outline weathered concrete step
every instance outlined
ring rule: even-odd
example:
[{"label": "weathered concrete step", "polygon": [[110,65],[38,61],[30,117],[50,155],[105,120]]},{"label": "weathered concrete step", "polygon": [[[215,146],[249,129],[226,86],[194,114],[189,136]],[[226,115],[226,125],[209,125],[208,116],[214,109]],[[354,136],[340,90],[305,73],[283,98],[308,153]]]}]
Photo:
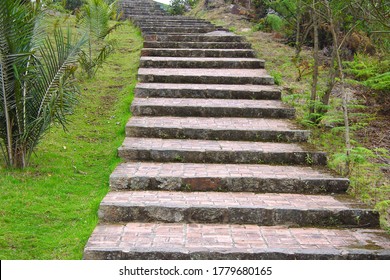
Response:
[{"label": "weathered concrete step", "polygon": [[[146,12],[127,12],[122,14],[122,18],[128,19],[132,20],[135,16],[141,16],[150,15],[150,13]],[[153,14],[156,16],[163,16],[166,14],[162,12],[154,12]]]},{"label": "weathered concrete step", "polygon": [[268,227],[253,225],[190,224],[126,223],[128,224],[101,224],[95,229],[84,250],[84,259],[133,259],[137,260],[168,259],[172,260],[197,259],[249,259],[253,260],[268,259],[280,260],[285,259],[291,260],[298,259],[306,260],[311,259],[355,259],[375,259],[390,260],[390,239],[383,230],[373,229],[330,229],[308,228],[293,228],[278,226]]},{"label": "weathered concrete step", "polygon": [[135,20],[156,20],[166,21],[173,20],[179,20],[192,21],[190,20],[197,21],[203,21],[203,20],[195,18],[188,17],[186,16],[168,16],[161,16],[145,15],[135,16]]},{"label": "weathered concrete step", "polygon": [[168,83],[211,84],[245,84],[268,85],[274,85],[274,79],[270,76],[267,73],[264,69],[214,69],[192,68],[183,68],[179,69],[167,68],[139,68],[138,75],[138,79],[140,82],[155,83]]},{"label": "weathered concrete step", "polygon": [[273,193],[290,193],[313,194],[343,193],[349,188],[349,180],[331,173],[327,169],[318,167],[314,168],[301,166],[252,165],[240,164],[209,164],[177,163],[129,162],[120,164],[110,176],[110,186],[111,190],[140,190],[193,191],[217,191],[240,192]]},{"label": "weathered concrete step", "polygon": [[155,22],[147,21],[136,21],[136,24],[143,27],[153,27],[157,26],[166,27],[188,27],[186,28],[193,27],[214,27],[216,26],[212,24],[207,22],[198,22],[172,21],[153,21]]},{"label": "weathered concrete step", "polygon": [[223,99],[248,99],[257,100],[261,99],[272,100],[279,100],[281,97],[281,93],[280,89],[274,86],[260,85],[251,85],[207,84],[181,84],[159,83],[138,83],[135,90],[135,95],[142,98],[153,97],[176,98],[200,98]]},{"label": "weathered concrete step", "polygon": [[[160,15],[167,15],[167,12],[166,12],[162,10],[158,7],[122,7],[122,12],[126,14],[136,14],[152,15],[156,13],[157,12],[162,14]],[[149,11],[149,14],[148,13]]]},{"label": "weathered concrete step", "polygon": [[158,32],[159,33],[205,33],[210,32],[215,30],[217,29],[213,26],[207,27],[174,27],[176,26],[171,27],[159,26],[149,27],[145,27],[141,26],[141,29],[142,33]]},{"label": "weathered concrete step", "polygon": [[240,42],[244,41],[244,38],[233,33],[219,31],[205,34],[193,35],[184,34],[180,35],[167,35],[161,34],[149,35],[147,33],[144,37],[145,41],[149,41],[170,42]]},{"label": "weathered concrete step", "polygon": [[141,51],[141,56],[147,56],[170,57],[226,57],[224,58],[230,57],[251,58],[255,58],[255,52],[251,49],[174,49],[154,48],[156,49],[150,48],[143,48]]},{"label": "weathered concrete step", "polygon": [[304,142],[308,140],[310,132],[306,130],[302,130],[296,127],[292,122],[285,120],[257,118],[210,118],[188,117],[132,117],[129,121],[126,127],[126,134],[130,137],[152,138],[175,139],[194,139],[203,140],[256,141],[279,142]]},{"label": "weathered concrete step", "polygon": [[233,224],[255,224],[264,226],[287,225],[291,226],[342,227],[349,227],[354,226],[375,228],[379,226],[379,214],[354,201],[349,199],[345,196],[334,196],[298,194],[266,194],[210,192],[178,192],[172,191],[168,192],[156,191],[123,191],[119,192],[109,192],[100,204],[99,213],[100,221],[113,223],[122,222],[153,222],[176,223],[210,223]]},{"label": "weathered concrete step", "polygon": [[257,164],[212,164],[190,163],[165,163],[143,162],[127,162],[119,165],[110,176],[110,186],[111,190],[163,190],[170,191],[174,190],[179,191],[217,191],[240,192],[273,193],[327,194],[332,193],[345,193],[349,185],[349,180],[332,173],[327,169],[318,167],[294,166],[261,165]]},{"label": "weathered concrete step", "polygon": [[146,25],[151,24],[149,25],[164,24],[184,25],[195,24],[203,24],[212,25],[209,21],[201,20],[202,19],[180,18],[179,19],[173,18],[169,18],[168,16],[160,17],[153,17],[143,18],[138,16],[134,18],[133,19],[133,23],[134,22],[138,24]]},{"label": "weathered concrete step", "polygon": [[253,69],[264,68],[265,64],[265,61],[254,58],[218,58],[200,57],[202,58],[194,57],[159,57],[145,56],[140,58],[140,67],[147,68],[218,68]]},{"label": "weathered concrete step", "polygon": [[202,99],[180,98],[135,98],[132,103],[131,110],[134,116],[172,116],[195,117],[232,117],[255,118],[287,118],[291,119],[295,117],[295,109],[284,105],[281,101],[271,100],[240,100],[218,99]]},{"label": "weathered concrete step", "polygon": [[136,16],[165,16],[166,14],[166,12],[159,10],[150,11],[138,10],[137,10],[128,9],[124,11],[124,15],[129,17]]},{"label": "weathered concrete step", "polygon": [[127,8],[133,8],[137,9],[142,8],[148,9],[149,8],[156,8],[160,9],[160,5],[153,3],[144,3],[140,2],[138,3],[131,1],[133,2],[121,3],[119,6],[124,9]]},{"label": "weathered concrete step", "polygon": [[289,165],[293,164],[302,165],[326,165],[327,161],[325,153],[310,150],[296,144],[273,143],[230,141],[197,140],[142,138],[134,138],[126,137],[122,146],[117,150],[120,157],[127,161],[144,161],[167,162],[217,163],[238,163],[277,164],[284,164]]},{"label": "weathered concrete step", "polygon": [[195,48],[204,49],[247,49],[252,48],[250,44],[246,42],[167,42],[149,41],[145,41],[144,44],[144,48],[174,48],[176,49],[180,48],[184,48],[197,49]]}]

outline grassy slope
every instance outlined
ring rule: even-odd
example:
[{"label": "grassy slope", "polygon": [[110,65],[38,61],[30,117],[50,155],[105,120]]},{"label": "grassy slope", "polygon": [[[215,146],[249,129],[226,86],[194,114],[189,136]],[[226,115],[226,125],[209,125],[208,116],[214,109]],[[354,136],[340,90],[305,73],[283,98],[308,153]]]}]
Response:
[{"label": "grassy slope", "polygon": [[87,240],[97,223],[97,211],[99,203],[108,191],[109,175],[120,161],[117,156],[117,150],[124,138],[124,127],[130,115],[129,109],[135,84],[142,39],[139,32],[129,24],[125,24],[112,35],[112,39],[116,39],[118,43],[116,52],[110,56],[104,67],[100,69],[93,80],[82,82],[80,101],[73,114],[69,119],[68,132],[66,133],[59,127],[53,127],[41,142],[29,168],[23,171],[12,171],[0,169],[0,259],[80,259]]},{"label": "grassy slope", "polygon": [[[246,37],[259,57],[266,60],[266,67],[270,74],[281,81],[283,100],[297,109],[297,120],[306,126],[305,115],[308,111],[306,104],[310,97],[311,79],[310,68],[306,72],[301,81],[297,82],[298,70],[291,60],[295,55],[295,49],[279,42],[277,34],[266,33],[252,30],[253,24],[236,15],[230,14],[230,9],[225,6],[205,11],[201,8],[203,1],[201,0],[199,5],[189,13],[193,16],[200,17],[227,28],[236,33]],[[361,200],[374,206],[381,212],[382,224],[390,232],[390,184],[389,179],[385,177],[380,168],[381,166],[363,150],[362,156],[372,160],[353,164],[353,170],[350,176],[351,184],[350,193]],[[330,167],[341,172],[338,161],[344,153],[344,139],[343,131],[324,127],[308,126],[312,133],[311,141],[316,147],[328,153]],[[331,99],[331,107],[327,116],[329,122],[342,118],[340,105],[341,101],[340,96],[337,92]],[[351,122],[355,127],[359,127],[370,120],[373,116],[361,111],[350,114]],[[320,67],[319,92],[325,88],[328,73],[326,67]],[[306,47],[301,54],[304,61],[311,65],[312,61],[311,50]],[[352,143],[357,147],[362,146],[352,134]],[[353,99],[355,106],[359,104],[359,99]],[[361,160],[360,155],[356,155],[356,161]]]}]

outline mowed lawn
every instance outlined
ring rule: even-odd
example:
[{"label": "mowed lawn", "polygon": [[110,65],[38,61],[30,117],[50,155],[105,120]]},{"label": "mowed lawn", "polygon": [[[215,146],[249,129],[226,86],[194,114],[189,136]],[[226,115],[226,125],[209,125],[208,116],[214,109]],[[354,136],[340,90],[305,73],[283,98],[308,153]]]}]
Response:
[{"label": "mowed lawn", "polygon": [[99,203],[109,190],[109,176],[120,160],[117,156],[117,149],[121,144],[125,136],[124,131],[125,125],[130,116],[129,107],[132,100],[142,43],[142,38],[139,31],[129,23],[126,23],[109,37],[117,41],[116,50],[108,59],[107,63],[98,72],[94,79],[82,81],[80,85],[81,94],[73,115],[69,117],[68,131],[64,132],[60,126],[56,125],[46,134],[32,158],[30,167],[25,170],[7,170],[0,166],[0,259],[81,259],[86,242],[98,222],[97,213]]}]

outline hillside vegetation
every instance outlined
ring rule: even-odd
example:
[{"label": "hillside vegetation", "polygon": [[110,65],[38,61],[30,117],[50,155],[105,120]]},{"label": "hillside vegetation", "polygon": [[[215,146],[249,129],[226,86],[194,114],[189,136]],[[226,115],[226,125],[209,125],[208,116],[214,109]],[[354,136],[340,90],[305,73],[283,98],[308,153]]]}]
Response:
[{"label": "hillside vegetation", "polygon": [[[338,65],[329,25],[325,18],[317,20],[319,37],[317,49],[313,46],[314,42],[313,25],[310,14],[313,10],[312,1],[251,1],[251,8],[246,1],[202,0],[187,14],[209,20],[218,25],[222,25],[232,31],[245,36],[257,52],[258,57],[266,60],[266,67],[270,74],[274,76],[276,83],[282,87],[283,100],[297,108],[297,119],[305,127],[312,131],[311,142],[328,153],[330,167],[343,175],[348,176],[351,181],[350,193],[365,202],[374,206],[382,215],[382,225],[387,228],[390,217],[390,117],[389,119],[390,91],[389,85],[390,65],[389,55],[390,38],[385,31],[389,30],[385,22],[375,21],[362,23],[363,18],[358,19],[351,16],[363,16],[356,11],[346,10],[354,1],[340,1],[339,6],[331,7],[334,20],[338,22],[338,36],[342,43],[338,45],[341,64]],[[314,1],[318,6],[318,17],[327,11],[320,1]],[[297,35],[297,22],[301,29],[307,28],[306,34]],[[299,4],[302,8],[300,21],[295,13]],[[344,8],[345,20],[338,9]],[[379,37],[374,29],[382,32]],[[348,132],[346,140],[346,120]]]}]

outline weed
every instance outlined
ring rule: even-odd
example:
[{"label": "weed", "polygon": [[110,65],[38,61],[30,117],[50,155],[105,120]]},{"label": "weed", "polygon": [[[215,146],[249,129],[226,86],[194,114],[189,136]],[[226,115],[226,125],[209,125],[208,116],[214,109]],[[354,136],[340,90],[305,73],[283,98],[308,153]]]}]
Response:
[{"label": "weed", "polygon": [[310,153],[306,153],[305,160],[308,165],[312,165],[313,163],[313,159],[311,154]]},{"label": "weed", "polygon": [[271,69],[270,74],[273,78],[274,79],[274,83],[279,86],[282,84],[282,74],[279,72],[272,70]]},{"label": "weed", "polygon": [[176,154],[174,158],[174,161],[177,162],[183,162],[184,160],[182,156],[178,154]]},{"label": "weed", "polygon": [[182,184],[181,186],[181,190],[186,192],[190,192],[192,188],[193,187],[189,184]]}]

